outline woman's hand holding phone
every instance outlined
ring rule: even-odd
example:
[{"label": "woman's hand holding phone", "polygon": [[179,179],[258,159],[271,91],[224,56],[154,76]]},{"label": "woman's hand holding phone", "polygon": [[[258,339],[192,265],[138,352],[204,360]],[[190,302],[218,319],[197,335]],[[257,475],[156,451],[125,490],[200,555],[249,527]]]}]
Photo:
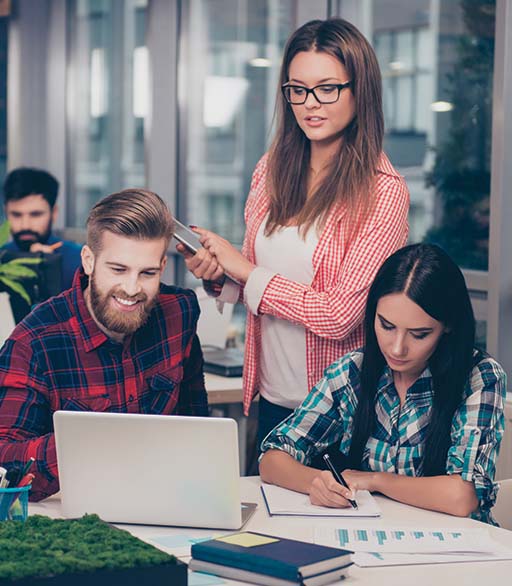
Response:
[{"label": "woman's hand holding phone", "polygon": [[236,283],[245,284],[255,267],[245,256],[228,241],[215,233],[198,227],[194,227],[194,231],[199,235],[199,239],[202,245],[218,262],[223,269],[226,275],[233,279]]},{"label": "woman's hand holding phone", "polygon": [[196,253],[191,252],[184,244],[178,243],[176,246],[177,251],[181,253],[184,257],[185,263],[187,268],[195,277],[199,279],[218,282],[221,284],[224,282],[225,276],[223,269],[215,258],[203,247],[198,249]]}]

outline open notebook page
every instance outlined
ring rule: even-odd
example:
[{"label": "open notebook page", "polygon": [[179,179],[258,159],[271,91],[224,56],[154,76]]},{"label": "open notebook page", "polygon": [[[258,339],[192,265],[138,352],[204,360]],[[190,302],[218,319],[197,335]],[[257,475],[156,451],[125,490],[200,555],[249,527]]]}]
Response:
[{"label": "open notebook page", "polygon": [[357,510],[351,507],[338,509],[314,505],[310,502],[309,495],[300,493],[273,485],[263,483],[261,488],[268,511],[270,515],[301,516],[347,517],[377,517],[382,514],[375,499],[368,491],[357,491],[355,499],[358,505]]}]

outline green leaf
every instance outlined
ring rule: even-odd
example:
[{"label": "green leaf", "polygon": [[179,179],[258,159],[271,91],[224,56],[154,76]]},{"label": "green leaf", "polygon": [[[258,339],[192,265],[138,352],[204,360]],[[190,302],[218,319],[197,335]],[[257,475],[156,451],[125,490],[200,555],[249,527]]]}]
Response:
[{"label": "green leaf", "polygon": [[5,276],[6,275],[0,275],[0,281],[4,283],[4,285],[12,291],[19,294],[30,306],[32,303],[30,298],[24,287],[18,282]]},{"label": "green leaf", "polygon": [[10,236],[10,230],[9,223],[6,219],[0,226],[0,246],[1,246],[7,242]]},{"label": "green leaf", "polygon": [[17,278],[30,278],[32,279],[37,278],[38,275],[36,271],[21,264],[15,263],[5,263],[0,265],[0,273],[10,278],[16,279]]},{"label": "green leaf", "polygon": [[17,258],[12,260],[4,264],[26,265],[37,265],[41,263],[43,259],[41,258],[33,258],[35,257],[26,258],[20,257],[22,258]]}]

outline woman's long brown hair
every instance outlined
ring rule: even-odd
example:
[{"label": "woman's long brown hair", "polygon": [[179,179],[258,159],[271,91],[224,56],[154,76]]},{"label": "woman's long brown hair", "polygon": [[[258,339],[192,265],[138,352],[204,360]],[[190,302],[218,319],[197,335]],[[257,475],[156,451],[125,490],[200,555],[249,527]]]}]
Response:
[{"label": "woman's long brown hair", "polygon": [[267,187],[271,202],[265,232],[268,236],[281,226],[286,226],[293,218],[293,223],[299,225],[303,236],[318,221],[317,228],[321,230],[325,224],[329,212],[338,205],[348,213],[350,229],[350,238],[354,236],[371,211],[373,205],[372,194],[379,159],[381,154],[384,129],[382,105],[382,86],[380,70],[374,50],[358,29],[345,20],[334,18],[308,22],[292,34],[286,45],[280,76],[280,86],[288,81],[290,63],[299,52],[312,50],[326,53],[336,58],[343,64],[352,83],[348,91],[352,91],[355,99],[355,116],[349,125],[345,128],[338,152],[331,161],[324,180],[317,186],[309,198],[307,193],[310,156],[310,142],[297,123],[291,107],[279,91],[276,107],[277,132],[269,153]]}]

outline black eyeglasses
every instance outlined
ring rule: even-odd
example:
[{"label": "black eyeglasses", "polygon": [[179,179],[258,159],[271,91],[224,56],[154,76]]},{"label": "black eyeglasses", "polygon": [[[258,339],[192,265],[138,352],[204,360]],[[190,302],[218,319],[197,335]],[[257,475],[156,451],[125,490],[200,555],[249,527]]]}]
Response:
[{"label": "black eyeglasses", "polygon": [[288,84],[284,84],[281,88],[284,96],[287,102],[293,105],[301,105],[305,103],[310,93],[313,94],[314,98],[321,104],[329,104],[337,102],[342,90],[350,86],[353,82],[349,81],[341,84],[321,84],[311,88],[307,88],[303,86]]}]

